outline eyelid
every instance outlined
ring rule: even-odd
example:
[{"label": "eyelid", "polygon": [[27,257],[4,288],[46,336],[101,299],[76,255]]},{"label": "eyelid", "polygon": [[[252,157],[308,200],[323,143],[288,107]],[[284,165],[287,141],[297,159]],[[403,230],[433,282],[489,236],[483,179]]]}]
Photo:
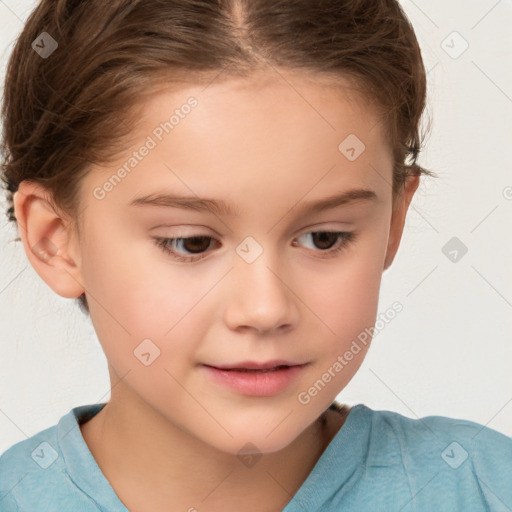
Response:
[{"label": "eyelid", "polygon": [[[216,233],[216,231],[204,225],[198,224],[194,224],[190,225],[184,224],[175,225],[166,223],[162,223],[151,227],[150,232],[160,228],[165,229],[165,228],[170,229],[176,230],[179,232],[178,235],[173,235],[171,236],[177,239],[184,229],[186,233],[191,232],[192,236],[197,236],[198,230],[201,233],[200,236],[204,236],[201,231],[203,229],[209,232]],[[191,236],[187,234],[186,237]],[[219,236],[218,234],[214,236]]]},{"label": "eyelid", "polygon": [[317,222],[303,227],[296,233],[309,233],[313,232],[326,231],[347,231],[355,229],[355,222],[325,221],[327,222]]},{"label": "eyelid", "polygon": [[[327,229],[310,229],[303,232],[297,237],[294,237],[293,242],[295,248],[297,239],[310,234],[327,233],[336,235],[336,241],[332,248],[324,250],[309,249],[308,252],[316,253],[313,257],[323,259],[334,258],[340,253],[345,251],[358,237],[357,231],[343,231],[325,228]],[[182,240],[188,240],[192,238],[205,238],[210,240],[208,245],[220,243],[218,239],[212,236],[198,233],[186,234],[181,233],[171,237],[153,237],[155,244],[165,253],[177,261],[184,262],[198,262],[208,257],[213,251],[207,249],[203,252],[183,256],[180,253],[169,248],[168,242],[174,242]]]},{"label": "eyelid", "polygon": [[[214,230],[203,225],[173,226],[165,224],[161,224],[150,229],[150,231],[160,228],[175,228],[178,232],[159,236],[159,238],[177,239],[199,237],[209,237],[218,241],[221,236]],[[285,237],[291,236],[295,239],[306,234],[322,232],[348,232],[353,231],[357,228],[354,222],[332,222],[315,223],[305,226],[291,234],[287,234]]]},{"label": "eyelid", "polygon": [[[186,225],[159,224],[150,228],[150,232],[160,228],[176,229],[178,233],[167,236],[170,238],[184,238],[196,236],[205,236],[220,237],[221,235],[214,229],[200,224]],[[291,234],[293,236],[299,236],[299,234],[322,231],[347,231],[355,229],[356,225],[356,222],[326,221],[324,222],[317,222],[304,226],[298,230]],[[286,236],[286,237],[291,236],[289,232]],[[201,231],[203,228],[206,232]]]}]

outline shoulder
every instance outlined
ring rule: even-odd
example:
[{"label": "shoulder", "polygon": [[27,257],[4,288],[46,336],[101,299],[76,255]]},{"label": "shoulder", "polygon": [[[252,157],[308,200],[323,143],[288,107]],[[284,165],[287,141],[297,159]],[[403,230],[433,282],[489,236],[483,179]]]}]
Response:
[{"label": "shoulder", "polygon": [[378,430],[380,434],[386,433],[400,443],[404,448],[421,450],[426,449],[431,450],[434,443],[448,447],[452,443],[460,444],[461,448],[468,450],[475,456],[482,457],[490,453],[500,454],[499,458],[512,465],[512,438],[495,430],[478,423],[469,420],[440,416],[428,416],[420,418],[410,418],[391,411],[375,411],[367,408],[371,418],[372,427]]},{"label": "shoulder", "polygon": [[38,488],[51,484],[57,480],[64,477],[65,468],[62,458],[59,454],[57,430],[58,426],[54,425],[28,438],[13,445],[0,456],[0,495],[3,507],[5,502],[15,502],[15,495],[19,494],[21,489]]},{"label": "shoulder", "polygon": [[76,414],[92,413],[97,410],[95,405],[75,408],[60,418],[57,424],[43,430],[28,438],[13,445],[0,455],[0,511],[5,512],[36,510],[54,511],[61,510],[96,510],[90,503],[90,498],[77,487],[69,470],[69,464],[75,464],[74,455],[76,440],[79,434]]},{"label": "shoulder", "polygon": [[[421,491],[425,496],[446,493],[456,496],[458,505],[471,499],[481,502],[483,511],[485,506],[495,506],[498,511],[505,503],[510,509],[512,502],[512,438],[488,427],[472,421],[441,416],[430,416],[419,418],[409,418],[391,411],[376,411],[366,408],[371,421],[370,449],[368,455],[368,463],[379,465],[384,460],[397,460],[407,480],[413,496]],[[432,501],[440,498],[429,496]]]}]

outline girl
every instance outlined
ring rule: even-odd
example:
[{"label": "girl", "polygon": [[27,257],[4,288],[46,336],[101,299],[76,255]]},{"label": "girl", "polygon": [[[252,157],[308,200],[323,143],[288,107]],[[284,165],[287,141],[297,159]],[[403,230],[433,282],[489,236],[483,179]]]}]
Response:
[{"label": "girl", "polygon": [[61,297],[76,298],[92,322],[108,362],[112,393],[109,402],[74,408],[55,425],[9,448],[0,459],[0,511],[261,511],[350,511],[511,510],[512,439],[470,421],[431,417],[413,420],[392,412],[339,405],[334,400],[358,370],[369,347],[375,323],[382,272],[390,266],[398,250],[408,208],[422,175],[431,174],[416,163],[421,147],[419,123],[425,105],[426,79],[420,49],[411,26],[396,0],[179,0],[43,0],[32,13],[12,53],[7,73],[4,106],[4,180],[10,205],[8,215],[17,226],[27,257],[42,279]]}]

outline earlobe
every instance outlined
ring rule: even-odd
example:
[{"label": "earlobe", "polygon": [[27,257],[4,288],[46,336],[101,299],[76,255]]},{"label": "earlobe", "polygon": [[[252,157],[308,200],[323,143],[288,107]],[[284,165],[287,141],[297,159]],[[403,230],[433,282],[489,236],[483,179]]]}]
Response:
[{"label": "earlobe", "polygon": [[397,202],[392,215],[387,251],[384,263],[383,270],[386,270],[392,263],[397,253],[403,232],[407,211],[414,195],[419,185],[420,179],[420,175],[415,175],[411,176],[408,176]]},{"label": "earlobe", "polygon": [[54,209],[49,199],[49,194],[42,186],[32,182],[23,181],[13,196],[15,214],[25,252],[31,264],[42,279],[60,296],[68,298],[76,298],[84,292],[84,288],[81,283],[79,262],[75,261],[73,247],[73,240],[70,224],[65,222]]}]

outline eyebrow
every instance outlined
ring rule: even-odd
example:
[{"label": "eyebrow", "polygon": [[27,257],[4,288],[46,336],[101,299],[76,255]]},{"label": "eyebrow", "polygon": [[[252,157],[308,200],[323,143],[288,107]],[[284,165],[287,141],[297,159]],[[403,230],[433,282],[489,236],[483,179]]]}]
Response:
[{"label": "eyebrow", "polygon": [[[217,200],[192,196],[181,196],[161,193],[146,195],[133,199],[128,206],[149,206],[188,209],[199,211],[205,211],[216,215],[227,216],[235,216],[241,214],[232,201]],[[299,202],[292,210],[297,208],[303,214],[315,214],[336,207],[363,201],[372,201],[376,202],[379,199],[374,191],[367,189],[352,189],[337,195],[333,195],[320,200],[308,201]]]}]

